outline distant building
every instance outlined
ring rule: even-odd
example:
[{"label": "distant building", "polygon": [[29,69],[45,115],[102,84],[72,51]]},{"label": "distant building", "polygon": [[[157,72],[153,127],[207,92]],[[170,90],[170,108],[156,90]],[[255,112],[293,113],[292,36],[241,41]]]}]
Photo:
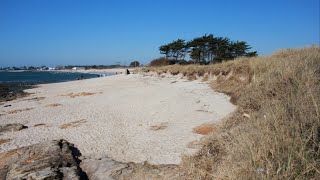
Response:
[{"label": "distant building", "polygon": [[56,70],[61,70],[65,69],[65,66],[57,66],[53,68]]},{"label": "distant building", "polygon": [[41,66],[43,67],[37,68],[37,70],[49,70],[49,68],[45,66]]},{"label": "distant building", "polygon": [[72,70],[85,70],[85,68],[83,67],[73,67]]}]

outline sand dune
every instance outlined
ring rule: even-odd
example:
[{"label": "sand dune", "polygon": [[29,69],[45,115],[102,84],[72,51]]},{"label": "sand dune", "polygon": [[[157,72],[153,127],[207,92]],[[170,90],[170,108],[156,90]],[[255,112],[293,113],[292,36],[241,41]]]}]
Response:
[{"label": "sand dune", "polygon": [[[129,76],[119,75],[78,81],[41,85],[37,88],[27,91],[33,93],[30,97],[9,102],[1,106],[0,113],[5,115],[0,116],[0,124],[15,123],[22,123],[30,128],[21,131],[6,133],[0,136],[1,139],[8,139],[12,140],[0,145],[0,152],[22,147],[44,141],[63,138],[72,143],[86,156],[107,156],[121,162],[140,162],[147,161],[153,164],[176,164],[180,162],[182,154],[195,152],[197,150],[187,147],[189,143],[199,139],[204,136],[194,132],[194,128],[206,123],[215,123],[236,109],[229,101],[229,97],[223,94],[214,92],[206,83],[198,81],[189,81],[175,77],[167,78],[152,77],[134,74]],[[29,110],[10,113],[16,110],[29,108]],[[46,97],[39,100],[31,100],[37,97]],[[3,106],[10,103],[10,107]],[[60,104],[55,106],[51,104]]]}]

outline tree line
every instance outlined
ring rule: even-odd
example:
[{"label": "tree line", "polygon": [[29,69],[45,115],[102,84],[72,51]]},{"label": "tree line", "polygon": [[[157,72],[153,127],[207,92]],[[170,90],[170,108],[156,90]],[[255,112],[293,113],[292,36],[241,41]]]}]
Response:
[{"label": "tree line", "polygon": [[191,62],[199,64],[207,64],[211,63],[220,62],[223,60],[230,60],[239,57],[246,56],[248,57],[257,56],[257,51],[248,51],[252,48],[244,41],[233,41],[228,38],[224,37],[216,37],[210,33],[209,35],[205,35],[201,37],[197,37],[187,42],[183,39],[179,39],[175,40],[170,43],[163,45],[159,46],[160,53],[165,55],[166,59],[178,62],[181,61],[185,61],[186,56],[189,55]]}]

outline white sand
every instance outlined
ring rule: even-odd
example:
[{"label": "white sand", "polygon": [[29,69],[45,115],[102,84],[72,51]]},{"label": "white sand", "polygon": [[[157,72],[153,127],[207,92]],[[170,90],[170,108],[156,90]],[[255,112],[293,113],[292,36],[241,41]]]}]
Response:
[{"label": "white sand", "polygon": [[[198,81],[188,81],[184,79],[151,77],[133,74],[135,75],[119,75],[100,78],[77,81],[42,85],[38,88],[27,90],[35,94],[28,97],[5,103],[13,106],[9,107],[0,106],[0,114],[5,114],[0,117],[0,124],[15,123],[23,123],[30,128],[17,132],[12,132],[1,135],[0,139],[11,138],[10,142],[0,145],[0,152],[49,140],[63,138],[72,143],[86,156],[108,156],[118,161],[127,162],[140,162],[147,161],[153,164],[178,164],[181,160],[181,154],[187,154],[195,151],[187,147],[188,143],[199,139],[203,136],[192,132],[193,128],[207,122],[216,122],[236,109],[229,101],[229,97],[223,94],[214,92],[206,83]],[[70,93],[81,93],[79,92],[98,93],[90,96],[81,96],[72,98],[68,96],[60,96]],[[76,127],[61,129],[60,125],[81,120],[85,120]],[[9,111],[27,108],[35,108],[31,110],[8,114]],[[33,97],[45,97],[45,99],[37,101],[33,100],[25,100]],[[55,107],[46,107],[47,104],[58,103],[63,105]],[[152,126],[162,125],[164,129],[152,130]],[[47,126],[33,126],[41,123]]]}]

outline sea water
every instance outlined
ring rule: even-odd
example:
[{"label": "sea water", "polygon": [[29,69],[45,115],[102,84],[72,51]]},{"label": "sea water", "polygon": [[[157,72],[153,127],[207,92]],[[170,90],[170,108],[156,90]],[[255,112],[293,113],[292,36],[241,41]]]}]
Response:
[{"label": "sea water", "polygon": [[[0,84],[22,84],[33,85],[38,84],[53,83],[69,81],[81,79],[86,79],[98,77],[102,75],[102,74],[83,73],[77,72],[72,72],[50,71],[24,71],[14,72],[2,71],[4,72],[0,72]],[[103,74],[106,75],[113,75],[111,74]]]}]

